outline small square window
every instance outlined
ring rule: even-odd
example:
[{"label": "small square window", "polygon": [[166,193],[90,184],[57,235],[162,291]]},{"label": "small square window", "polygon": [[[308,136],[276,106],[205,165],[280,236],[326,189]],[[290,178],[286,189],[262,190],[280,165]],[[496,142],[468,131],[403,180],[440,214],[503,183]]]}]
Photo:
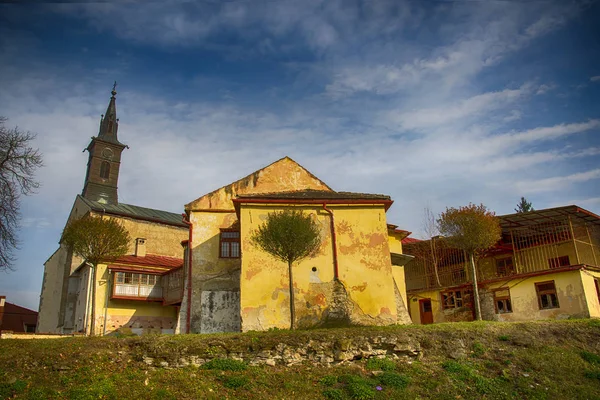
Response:
[{"label": "small square window", "polygon": [[495,309],[497,314],[512,313],[512,307],[510,295],[510,290],[507,288],[501,288],[494,291],[494,297]]},{"label": "small square window", "polygon": [[554,281],[547,281],[549,282],[536,283],[535,285],[540,309],[546,309],[559,308],[559,304],[556,290]]},{"label": "small square window", "polygon": [[222,230],[220,236],[220,258],[240,258],[240,231]]}]

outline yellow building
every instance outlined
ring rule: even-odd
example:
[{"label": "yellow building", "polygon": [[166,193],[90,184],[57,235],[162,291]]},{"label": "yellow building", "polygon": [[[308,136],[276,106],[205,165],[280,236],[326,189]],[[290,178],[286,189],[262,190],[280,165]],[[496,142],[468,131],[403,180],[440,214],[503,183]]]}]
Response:
[{"label": "yellow building", "polygon": [[290,158],[285,157],[235,182],[198,198],[185,206],[185,220],[178,214],[119,203],[117,185],[122,151],[127,147],[117,140],[115,90],[101,122],[100,133],[88,145],[89,159],[83,193],[77,197],[68,221],[90,214],[102,218],[114,218],[124,225],[132,238],[128,254],[114,261],[98,265],[94,282],[92,266],[77,257],[63,245],[46,261],[37,332],[67,333],[78,332],[101,334],[123,332],[202,333],[286,328],[290,326],[288,267],[251,245],[249,237],[271,212],[294,208],[312,215],[321,227],[322,243],[317,255],[294,265],[295,307],[298,327],[353,325],[385,325],[409,322],[403,265],[411,258],[403,255],[401,242],[409,233],[387,223],[386,212],[393,203],[389,196],[335,191]]},{"label": "yellow building", "polygon": [[389,196],[335,191],[287,156],[233,183],[201,197],[185,206],[192,226],[192,274],[191,297],[186,294],[181,311],[189,310],[189,331],[206,332],[262,330],[272,328],[288,328],[290,324],[288,266],[250,244],[250,237],[271,212],[294,208],[314,216],[321,227],[322,241],[320,249],[314,257],[302,261],[293,267],[294,275],[295,307],[298,327],[345,325],[384,325],[409,322],[406,306],[403,268],[392,266],[392,248],[397,265],[406,261],[401,255],[401,239],[409,234],[386,223],[386,211],[393,204]]},{"label": "yellow building", "polygon": [[[559,319],[573,317],[600,317],[600,217],[577,206],[561,207],[500,216],[502,240],[477,261],[477,273],[483,320],[520,321],[542,319]],[[405,251],[415,256],[414,260],[406,266],[406,275],[409,310],[414,323],[448,322],[473,319],[472,294],[472,280],[464,253],[458,250],[445,247],[443,238],[434,238],[430,240],[405,244]]]},{"label": "yellow building", "polygon": [[104,334],[119,331],[139,333],[148,332],[173,333],[177,328],[183,277],[183,251],[181,242],[188,238],[189,231],[180,214],[120,203],[118,201],[117,186],[122,151],[127,147],[117,140],[118,120],[116,116],[115,90],[101,122],[98,136],[93,138],[88,146],[89,158],[83,193],[77,196],[67,222],[89,215],[117,219],[128,231],[132,240],[127,255],[109,263],[97,265],[96,282],[92,281],[92,266],[77,256],[62,243],[44,264],[44,276],[41,294],[37,332],[46,333],[85,333]]}]

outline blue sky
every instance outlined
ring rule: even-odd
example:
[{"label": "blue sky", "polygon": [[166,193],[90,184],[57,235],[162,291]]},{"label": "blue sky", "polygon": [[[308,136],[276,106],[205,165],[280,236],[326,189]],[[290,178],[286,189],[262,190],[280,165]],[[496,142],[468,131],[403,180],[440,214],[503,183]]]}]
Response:
[{"label": "blue sky", "polygon": [[337,190],[390,194],[395,201],[387,220],[420,236],[425,205],[438,213],[449,207],[481,202],[499,214],[511,213],[521,195],[527,197],[538,208],[575,204],[600,214],[600,3],[593,1],[305,1],[231,1],[225,2],[159,2],[148,5],[101,3],[38,5],[0,4],[0,114],[9,118],[9,125],[39,133],[35,143],[44,154],[45,166],[37,175],[43,186],[36,195],[23,199],[21,241],[15,273],[0,273],[0,292],[11,301],[37,310],[45,260],[53,253],[76,194],[82,191],[89,139],[97,133],[100,115],[105,111],[114,79],[118,82],[117,109],[120,120],[119,139],[130,146],[123,156],[118,193],[122,202],[179,212],[185,203],[288,155]]}]

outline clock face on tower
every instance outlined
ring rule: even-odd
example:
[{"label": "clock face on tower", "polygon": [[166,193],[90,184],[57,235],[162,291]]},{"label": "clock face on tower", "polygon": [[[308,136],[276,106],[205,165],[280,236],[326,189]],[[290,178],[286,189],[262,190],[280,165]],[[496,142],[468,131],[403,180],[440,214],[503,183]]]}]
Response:
[{"label": "clock face on tower", "polygon": [[102,150],[102,156],[107,159],[111,159],[112,158],[114,153],[113,154],[113,150],[107,147]]}]

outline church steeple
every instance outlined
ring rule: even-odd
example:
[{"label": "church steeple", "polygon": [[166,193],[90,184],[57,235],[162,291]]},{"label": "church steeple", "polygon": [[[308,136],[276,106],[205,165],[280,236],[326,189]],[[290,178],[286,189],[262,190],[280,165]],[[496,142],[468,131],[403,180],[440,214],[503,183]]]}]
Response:
[{"label": "church steeple", "polygon": [[82,196],[90,200],[96,201],[106,204],[118,204],[118,196],[117,187],[121,156],[122,151],[127,146],[119,142],[117,137],[118,125],[119,121],[116,116],[116,83],[115,81],[111,94],[112,94],[107,109],[106,114],[102,116],[100,124],[100,129],[97,137],[93,137],[90,143],[86,149],[89,153],[86,177],[84,187],[82,192]]},{"label": "church steeple", "polygon": [[109,102],[105,115],[102,116],[101,120],[99,133],[97,138],[110,142],[119,143],[117,138],[118,124],[119,120],[116,115],[116,88],[117,84],[115,80],[111,93],[112,95]]}]

